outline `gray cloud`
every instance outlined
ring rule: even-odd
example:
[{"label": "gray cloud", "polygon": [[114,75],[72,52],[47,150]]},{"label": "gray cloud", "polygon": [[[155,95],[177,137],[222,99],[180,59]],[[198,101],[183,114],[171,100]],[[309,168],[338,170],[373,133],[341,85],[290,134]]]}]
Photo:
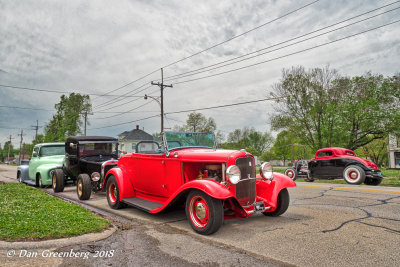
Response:
[{"label": "gray cloud", "polygon": [[[20,86],[87,93],[102,93],[118,87],[154,70],[282,15],[311,1],[212,1],[133,1],[124,0],[113,2],[103,0],[91,1],[10,1],[0,0],[0,37],[0,83]],[[345,75],[361,75],[368,71],[390,75],[398,72],[400,27],[393,25],[383,29],[317,49],[240,71],[186,84],[175,84],[173,88],[166,89],[165,100],[166,112],[245,101],[269,96],[273,84],[279,81],[282,69],[297,65],[303,65],[308,68],[329,65]],[[165,77],[236,57],[353,16],[385,4],[377,1],[321,1],[285,18],[202,54],[165,69]],[[204,111],[204,115],[214,117],[219,128],[226,132],[246,126],[253,126],[260,130],[268,129],[269,114],[275,110],[272,102]],[[226,68],[227,70],[291,53],[398,19],[400,11],[395,11],[351,28]],[[40,93],[0,88],[0,105],[35,107],[52,109],[59,100],[60,94]],[[30,111],[0,108],[0,125],[29,128],[38,119],[43,126],[51,117],[53,113],[44,111]],[[159,109],[158,103],[153,102],[140,109],[144,113],[131,113],[108,119],[96,119],[110,115],[97,113],[92,116],[90,129],[142,118],[155,114]],[[89,130],[90,134],[114,136],[139,124],[151,133],[159,130],[159,117],[148,120],[99,130]],[[158,71],[146,79],[115,92],[120,94],[129,92],[142,84],[160,78]],[[124,101],[111,111],[124,111],[146,103],[141,99],[134,102]],[[96,110],[101,110],[109,106],[100,105],[110,97],[93,98],[93,104]],[[174,114],[168,123],[173,125],[186,120],[187,114]],[[0,143],[9,134],[16,134],[9,130],[0,129]],[[154,92],[158,95],[157,87],[153,87],[139,94]],[[32,130],[25,138],[32,139]],[[205,73],[195,77],[211,74]]]}]

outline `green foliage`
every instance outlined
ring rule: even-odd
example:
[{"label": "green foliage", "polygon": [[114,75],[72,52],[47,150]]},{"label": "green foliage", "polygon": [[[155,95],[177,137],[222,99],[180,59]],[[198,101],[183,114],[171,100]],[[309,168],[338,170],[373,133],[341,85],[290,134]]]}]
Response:
[{"label": "green foliage", "polygon": [[90,97],[87,95],[83,95],[72,93],[68,96],[62,95],[59,103],[55,105],[56,113],[50,121],[45,128],[45,135],[44,142],[60,142],[65,141],[66,137],[70,136],[74,136],[82,133],[81,128],[83,122],[82,120],[83,116],[82,111],[91,112],[91,108]]},{"label": "green foliage", "polygon": [[58,238],[74,236],[92,232],[99,232],[108,227],[110,222],[94,214],[80,206],[63,201],[55,197],[51,196],[40,190],[21,184],[4,184],[0,186],[0,219],[0,239],[9,241],[25,239],[37,239]]},{"label": "green foliage", "polygon": [[387,165],[388,159],[388,151],[387,153],[388,145],[388,136],[384,137],[386,138],[381,139],[377,139],[366,145],[360,148],[355,151],[358,156],[368,158],[374,162],[380,169],[384,164]]},{"label": "green foliage", "polygon": [[15,155],[16,150],[14,148],[11,142],[10,144],[10,141],[6,141],[2,150],[1,151],[1,159],[3,162],[6,157],[7,159],[9,149],[10,147],[10,152],[9,156],[12,157],[16,156]]},{"label": "green foliage", "polygon": [[206,118],[203,114],[194,112],[188,115],[188,118],[185,125],[179,128],[180,131],[197,132],[215,132],[216,130],[216,124],[214,119],[210,117]]},{"label": "green foliage", "polygon": [[338,146],[355,150],[375,140],[384,138],[388,132],[400,132],[400,98],[398,77],[385,77],[368,73],[366,75],[350,78],[340,76],[336,70],[332,70],[327,67],[323,69],[318,68],[307,71],[302,67],[294,67],[290,69],[284,69],[281,81],[275,85],[275,92],[272,96],[281,98],[276,100],[278,113],[272,117],[271,122],[273,130],[290,130],[300,141],[314,150],[325,147]]},{"label": "green foliage", "polygon": [[254,128],[248,128],[246,127],[242,129],[236,129],[228,134],[228,142],[222,144],[222,148],[227,149],[231,149],[236,150],[241,149],[245,149],[252,154],[256,156],[260,156],[270,148],[274,140],[270,133],[266,132],[264,133],[256,131]]}]

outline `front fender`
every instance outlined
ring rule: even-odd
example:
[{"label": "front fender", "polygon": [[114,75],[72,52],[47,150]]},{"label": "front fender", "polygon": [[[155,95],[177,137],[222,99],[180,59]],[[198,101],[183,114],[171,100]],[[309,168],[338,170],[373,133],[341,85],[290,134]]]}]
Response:
[{"label": "front fender", "polygon": [[166,208],[169,204],[174,202],[174,201],[187,193],[191,190],[196,189],[202,191],[212,197],[218,199],[227,199],[235,196],[225,187],[225,186],[217,182],[211,180],[203,179],[197,179],[188,182],[179,187],[173,195],[171,195],[161,208],[151,210],[151,213],[157,213],[161,211]]},{"label": "front fender", "polygon": [[119,196],[120,200],[125,199],[123,198],[133,197],[135,196],[135,192],[132,185],[130,181],[130,177],[129,176],[125,170],[120,168],[121,167],[114,167],[109,170],[105,176],[105,178],[103,182],[102,191],[105,191],[106,183],[110,176],[114,176],[116,178],[118,186],[119,192]]},{"label": "front fender", "polygon": [[280,191],[285,188],[292,187],[296,187],[296,183],[291,179],[283,174],[279,173],[273,173],[274,180],[270,181],[264,181],[264,180],[258,184],[257,184],[256,188],[257,192],[257,196],[258,196],[264,199],[271,207],[270,211],[274,211],[276,208],[277,202],[277,198]]},{"label": "front fender", "polygon": [[[52,184],[51,177],[51,172],[56,169],[61,167],[61,165],[59,164],[42,164],[44,165],[40,165],[36,170],[36,175],[39,173],[40,173],[43,185],[48,185]],[[36,176],[35,177],[36,180]]]}]

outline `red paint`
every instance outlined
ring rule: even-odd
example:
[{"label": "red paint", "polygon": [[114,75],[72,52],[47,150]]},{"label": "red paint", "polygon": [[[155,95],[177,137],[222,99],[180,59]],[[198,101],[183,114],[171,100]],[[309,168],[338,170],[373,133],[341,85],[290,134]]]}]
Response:
[{"label": "red paint", "polygon": [[[330,159],[339,157],[343,158],[347,158],[356,160],[365,165],[366,167],[378,170],[378,166],[370,160],[358,157],[356,155],[354,151],[348,149],[336,147],[331,147],[333,148],[325,148],[317,150],[315,157],[316,158],[310,159],[313,160]],[[320,157],[317,155],[322,152],[329,152],[327,151],[332,151],[332,156],[328,156]]]}]

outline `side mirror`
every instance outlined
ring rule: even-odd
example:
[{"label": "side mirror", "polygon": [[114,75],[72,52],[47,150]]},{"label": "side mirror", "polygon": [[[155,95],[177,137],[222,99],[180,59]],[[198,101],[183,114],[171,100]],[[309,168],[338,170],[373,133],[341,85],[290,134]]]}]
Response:
[{"label": "side mirror", "polygon": [[33,151],[32,157],[37,157],[38,155],[39,154],[35,151]]}]

